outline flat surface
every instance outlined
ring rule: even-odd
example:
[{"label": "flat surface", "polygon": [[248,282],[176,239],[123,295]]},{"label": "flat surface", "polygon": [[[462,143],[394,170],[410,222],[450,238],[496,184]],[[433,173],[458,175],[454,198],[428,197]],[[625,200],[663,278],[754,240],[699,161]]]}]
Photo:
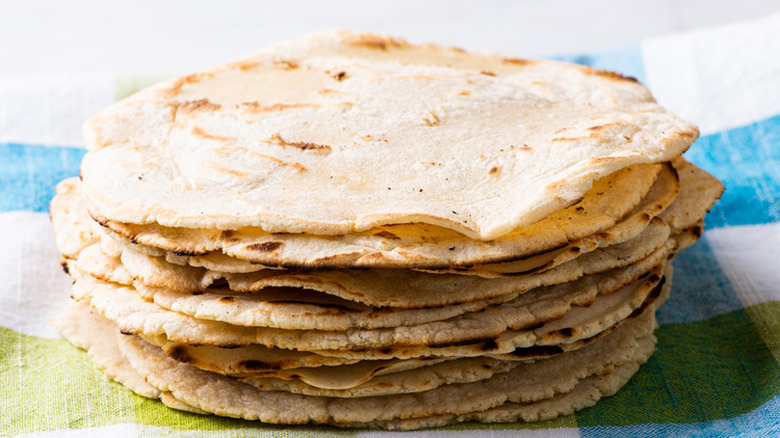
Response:
[{"label": "flat surface", "polygon": [[0,0],[0,75],[68,73],[172,72],[195,71],[212,64],[230,61],[270,43],[323,29],[345,28],[395,34],[414,42],[431,42],[455,45],[470,50],[497,50],[511,55],[531,57],[554,54],[590,52],[634,42],[652,36],[765,16],[780,9],[780,3],[774,0],[687,0],[683,1],[661,0],[569,0],[535,1],[490,0],[472,1],[463,0],[329,1],[300,0],[284,1],[220,0],[119,2],[99,0],[80,0],[64,2],[37,0]]}]

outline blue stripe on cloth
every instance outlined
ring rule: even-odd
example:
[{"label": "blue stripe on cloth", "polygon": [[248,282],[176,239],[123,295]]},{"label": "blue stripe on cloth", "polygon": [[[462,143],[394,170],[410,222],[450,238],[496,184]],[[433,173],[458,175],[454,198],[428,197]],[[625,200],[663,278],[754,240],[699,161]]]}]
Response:
[{"label": "blue stripe on cloth", "polygon": [[[704,136],[697,141],[686,154],[688,159],[700,165],[724,182],[727,189],[723,197],[707,217],[707,227],[715,227],[780,222],[780,145],[780,115],[744,126]],[[551,59],[577,63],[595,68],[614,71],[637,78],[641,82],[646,82],[640,44],[633,44],[589,55],[555,56]]]},{"label": "blue stripe on cloth", "polygon": [[44,212],[48,211],[48,206],[55,192],[55,185],[64,178],[78,175],[80,162],[87,150],[65,147],[52,147],[7,143],[0,143],[0,208],[0,212],[5,211],[27,210],[31,211]]},{"label": "blue stripe on cloth", "polygon": [[580,431],[583,438],[597,438],[623,436],[646,437],[666,437],[677,436],[710,438],[743,437],[769,437],[780,436],[780,397],[776,397],[750,413],[732,418],[696,423],[683,423],[630,425],[617,427],[581,427]]},{"label": "blue stripe on cloth", "polygon": [[723,196],[704,220],[708,227],[716,227],[780,222],[780,114],[752,124],[704,136],[697,141],[686,154],[687,158],[719,178],[727,186]]},{"label": "blue stripe on cloth", "polygon": [[550,58],[557,60],[585,65],[598,69],[617,72],[624,75],[633,77],[643,83],[646,83],[646,78],[644,66],[642,59],[641,45],[638,43],[613,48],[609,50],[586,55],[564,55],[554,56]]},{"label": "blue stripe on cloth", "polygon": [[699,321],[742,308],[744,308],[733,286],[721,268],[715,255],[707,242],[706,236],[693,246],[678,253],[674,260],[674,272],[670,297],[664,305],[656,313],[660,324]]}]

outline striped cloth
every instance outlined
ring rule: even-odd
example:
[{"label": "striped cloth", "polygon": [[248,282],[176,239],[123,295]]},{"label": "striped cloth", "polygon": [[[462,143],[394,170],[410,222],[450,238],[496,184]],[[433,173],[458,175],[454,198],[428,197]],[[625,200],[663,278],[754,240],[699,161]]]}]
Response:
[{"label": "striped cloth", "polygon": [[[703,134],[686,156],[725,182],[727,191],[708,216],[705,238],[675,259],[675,281],[671,299],[660,309],[657,352],[624,389],[588,410],[540,424],[481,425],[470,424],[413,433],[417,435],[608,436],[780,436],[780,14],[755,21],[660,38],[595,54],[564,59],[635,76],[650,87],[657,99],[665,106],[699,125]],[[46,322],[64,307],[69,297],[70,278],[61,273],[47,211],[57,181],[76,174],[83,154],[80,123],[92,113],[157,77],[94,77],[0,78],[0,274],[0,437],[29,434],[35,436],[322,436],[348,434],[363,436],[391,435],[384,432],[344,431],[323,427],[280,427],[178,412],[134,395],[119,385],[106,380],[85,354],[61,339]]]}]

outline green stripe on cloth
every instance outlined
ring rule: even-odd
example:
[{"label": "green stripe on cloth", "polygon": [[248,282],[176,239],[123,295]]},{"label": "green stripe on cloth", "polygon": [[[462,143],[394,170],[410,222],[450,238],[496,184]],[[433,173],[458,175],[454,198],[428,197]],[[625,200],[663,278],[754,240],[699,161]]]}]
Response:
[{"label": "green stripe on cloth", "polygon": [[19,334],[6,328],[0,328],[0,410],[3,414],[1,434],[5,436],[43,430],[78,429],[133,421],[133,404],[125,389],[117,385],[109,385],[101,371],[92,365],[85,353],[64,341],[42,339]]},{"label": "green stripe on cloth", "polygon": [[[577,414],[579,426],[620,426],[632,424],[693,423],[735,417],[747,413],[780,394],[780,367],[771,350],[762,339],[761,332],[769,332],[769,325],[762,325],[771,322],[776,333],[780,312],[780,302],[767,302],[697,322],[663,325],[656,332],[659,339],[656,352],[627,385],[613,397],[606,398],[593,407]],[[777,338],[772,343],[776,351]],[[761,315],[761,319],[754,319],[754,315]]]},{"label": "green stripe on cloth", "polygon": [[135,93],[140,90],[156,83],[173,77],[175,75],[169,74],[134,74],[130,75],[121,75],[116,78],[116,99],[119,100],[123,99]]},{"label": "green stripe on cloth", "polygon": [[[772,337],[780,324],[780,302],[769,302],[697,322],[664,325],[658,329],[659,344],[655,354],[623,390],[614,396],[603,399],[595,406],[574,415],[543,423],[496,425],[466,424],[443,428],[449,430],[548,428],[587,426],[616,426],[632,424],[704,422],[743,415],[780,394],[780,365],[773,354],[777,349],[777,337]],[[117,384],[107,381],[99,370],[91,364],[86,353],[69,345],[66,341],[42,339],[0,328],[0,411],[4,413],[0,435],[5,436],[42,430],[75,429],[125,423],[160,426],[178,430],[231,431],[230,435],[242,434],[278,436],[343,435],[344,431],[323,427],[290,427],[262,425],[243,421],[184,413],[169,409],[158,402],[139,397]],[[769,336],[771,348],[762,341],[762,335]]]},{"label": "green stripe on cloth", "polygon": [[760,305],[748,307],[746,311],[755,325],[757,330],[761,335],[770,351],[779,364],[780,362],[780,303],[776,302],[771,302],[764,305]]},{"label": "green stripe on cloth", "polygon": [[85,351],[74,347],[66,341],[46,339],[18,333],[0,326],[0,413],[0,436],[10,436],[32,432],[68,429],[81,429],[127,423],[167,427],[176,430],[199,431],[230,431],[229,436],[278,437],[345,436],[351,432],[327,427],[311,426],[297,427],[265,425],[241,420],[180,412],[166,407],[161,402],[140,397],[118,384],[107,380],[102,371],[93,365]]}]

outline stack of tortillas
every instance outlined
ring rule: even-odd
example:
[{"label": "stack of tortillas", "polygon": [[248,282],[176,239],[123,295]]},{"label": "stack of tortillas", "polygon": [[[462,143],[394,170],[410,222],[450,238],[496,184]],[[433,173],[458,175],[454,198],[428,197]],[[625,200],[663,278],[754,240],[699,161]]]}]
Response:
[{"label": "stack of tortillas", "polygon": [[85,349],[108,376],[144,396],[158,398],[173,408],[282,424],[314,423],[406,429],[467,421],[500,422],[545,420],[589,406],[623,386],[654,349],[655,312],[671,288],[670,258],[700,237],[703,217],[724,189],[718,181],[680,156],[697,137],[697,128],[660,108],[645,88],[629,77],[558,62],[519,60],[367,34],[331,32],[273,46],[244,60],[156,85],[103,110],[85,124],[88,152],[81,166],[81,178],[60,183],[51,211],[59,249],[74,280],[72,304],[52,323],[74,344]]}]

